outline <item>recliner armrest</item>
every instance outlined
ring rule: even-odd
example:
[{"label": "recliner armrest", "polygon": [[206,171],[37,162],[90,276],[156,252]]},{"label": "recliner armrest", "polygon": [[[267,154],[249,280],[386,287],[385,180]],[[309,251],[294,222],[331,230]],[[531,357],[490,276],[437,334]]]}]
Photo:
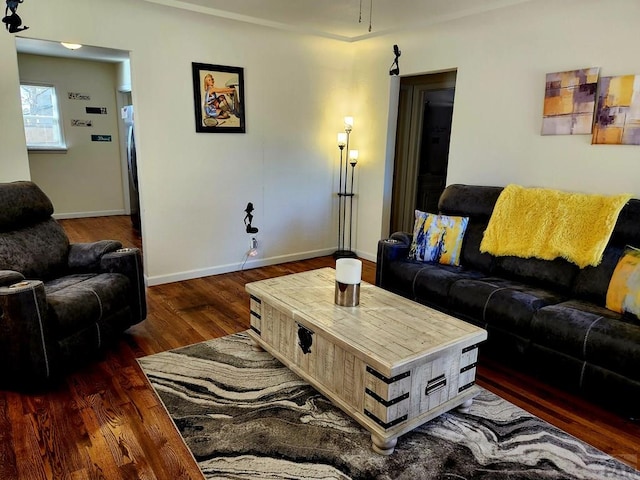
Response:
[{"label": "recliner armrest", "polygon": [[405,245],[411,245],[411,244],[413,240],[413,235],[412,233],[404,232],[394,232],[390,237],[391,240],[396,240],[400,242]]},{"label": "recliner armrest", "polygon": [[46,296],[43,282],[38,280],[24,280],[9,286],[0,286],[0,385],[21,385],[28,388],[37,388],[52,380],[58,373],[59,354],[54,327],[48,320]]},{"label": "recliner armrest", "polygon": [[11,270],[0,270],[0,287],[8,286],[25,280],[25,277],[19,272]]},{"label": "recliner armrest", "polygon": [[68,263],[69,269],[73,271],[90,272],[95,272],[99,270],[102,257],[106,254],[122,248],[122,243],[112,240],[102,240],[100,241],[85,243],[74,243],[70,244],[68,259]]},{"label": "recliner armrest", "polygon": [[389,239],[379,240],[378,245],[376,268],[376,274],[375,285],[384,288],[385,284],[387,267],[390,262],[400,259],[406,259],[408,255],[412,238],[408,234],[401,232],[395,232]]},{"label": "recliner armrest", "polygon": [[106,254],[101,258],[100,265],[100,272],[119,273],[126,275],[129,279],[131,283],[131,296],[132,312],[135,317],[133,323],[137,323],[145,319],[147,314],[146,298],[141,251],[137,248],[121,248],[115,251]]}]

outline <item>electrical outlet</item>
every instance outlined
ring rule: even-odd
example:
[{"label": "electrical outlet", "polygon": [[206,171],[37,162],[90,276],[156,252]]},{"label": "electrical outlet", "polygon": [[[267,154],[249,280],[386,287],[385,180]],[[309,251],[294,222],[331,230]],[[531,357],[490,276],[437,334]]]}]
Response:
[{"label": "electrical outlet", "polygon": [[254,257],[258,255],[258,253],[257,249],[258,243],[256,237],[252,236],[249,241],[249,249],[247,255],[250,257]]}]

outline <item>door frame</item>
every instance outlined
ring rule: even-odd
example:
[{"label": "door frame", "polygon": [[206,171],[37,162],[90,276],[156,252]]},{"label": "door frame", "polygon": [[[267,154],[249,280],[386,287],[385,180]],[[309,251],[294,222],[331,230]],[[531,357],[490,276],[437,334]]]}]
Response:
[{"label": "door frame", "polygon": [[395,152],[393,158],[393,173],[391,183],[391,196],[390,215],[388,223],[390,233],[397,231],[413,231],[414,213],[416,203],[417,181],[420,157],[420,150],[425,96],[427,91],[449,88],[455,88],[456,83],[457,69],[450,71],[411,76],[401,78],[398,93],[398,107]]}]

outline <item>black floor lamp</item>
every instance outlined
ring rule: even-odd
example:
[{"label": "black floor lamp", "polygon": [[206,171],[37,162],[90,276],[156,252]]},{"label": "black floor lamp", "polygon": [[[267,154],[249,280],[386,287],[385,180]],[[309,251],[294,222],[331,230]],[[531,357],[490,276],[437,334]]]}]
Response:
[{"label": "black floor lamp", "polygon": [[[333,255],[334,258],[354,258],[358,256],[351,250],[352,238],[353,198],[354,197],[353,186],[354,169],[357,163],[358,155],[358,150],[349,150],[349,145],[350,135],[353,128],[353,117],[344,117],[345,133],[338,133],[338,147],[340,151],[339,184],[338,199],[339,203],[338,222],[338,248]],[[347,227],[346,223],[347,213],[347,209],[349,209],[349,224],[348,247],[346,241],[346,233]],[[352,168],[350,189],[348,191],[348,168],[350,164]]]}]

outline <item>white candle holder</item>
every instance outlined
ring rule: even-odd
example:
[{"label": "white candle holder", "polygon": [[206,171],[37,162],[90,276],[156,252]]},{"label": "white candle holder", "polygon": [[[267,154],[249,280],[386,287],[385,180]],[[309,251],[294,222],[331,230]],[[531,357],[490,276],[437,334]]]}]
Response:
[{"label": "white candle holder", "polygon": [[344,258],[336,260],[336,275],[334,300],[336,305],[347,307],[354,307],[359,305],[362,264],[361,260]]}]

